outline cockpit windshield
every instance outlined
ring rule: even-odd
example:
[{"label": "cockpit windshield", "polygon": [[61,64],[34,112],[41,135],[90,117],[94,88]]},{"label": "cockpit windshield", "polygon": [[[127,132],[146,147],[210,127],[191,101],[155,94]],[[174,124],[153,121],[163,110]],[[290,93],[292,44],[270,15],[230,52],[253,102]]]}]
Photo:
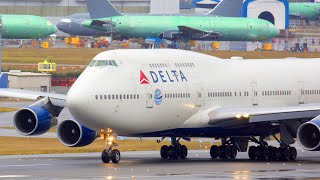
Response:
[{"label": "cockpit windshield", "polygon": [[89,65],[89,67],[98,67],[109,66],[113,66],[118,67],[118,65],[116,61],[114,60],[92,60]]}]

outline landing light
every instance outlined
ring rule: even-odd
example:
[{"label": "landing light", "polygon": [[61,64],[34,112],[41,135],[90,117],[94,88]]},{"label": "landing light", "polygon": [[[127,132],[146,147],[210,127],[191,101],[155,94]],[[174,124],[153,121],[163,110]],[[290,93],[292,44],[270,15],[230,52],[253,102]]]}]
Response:
[{"label": "landing light", "polygon": [[249,118],[251,116],[248,114],[243,114],[244,119],[245,118]]},{"label": "landing light", "polygon": [[236,114],[236,118],[239,119],[242,117],[242,114]]},{"label": "landing light", "polygon": [[114,136],[113,138],[112,136],[108,138],[108,141],[111,142],[114,140]]}]

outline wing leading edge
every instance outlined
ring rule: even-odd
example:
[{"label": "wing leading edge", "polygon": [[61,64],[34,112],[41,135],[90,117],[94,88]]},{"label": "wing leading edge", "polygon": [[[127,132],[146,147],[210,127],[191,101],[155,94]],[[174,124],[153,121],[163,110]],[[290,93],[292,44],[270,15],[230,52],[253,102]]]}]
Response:
[{"label": "wing leading edge", "polygon": [[52,104],[56,106],[62,107],[66,107],[66,103],[67,95],[61,94],[51,93],[34,91],[18,89],[2,88],[0,88],[0,96],[3,97],[19,98],[23,99],[32,100],[38,100],[44,98],[49,98]]},{"label": "wing leading edge", "polygon": [[213,110],[208,113],[209,119],[208,124],[212,125],[225,127],[256,123],[268,123],[285,121],[296,120],[306,121],[310,120],[314,118],[320,114],[320,104],[305,104],[307,105],[302,105],[283,107],[277,107],[259,108],[255,107],[243,108],[236,108],[224,107],[218,108]]}]

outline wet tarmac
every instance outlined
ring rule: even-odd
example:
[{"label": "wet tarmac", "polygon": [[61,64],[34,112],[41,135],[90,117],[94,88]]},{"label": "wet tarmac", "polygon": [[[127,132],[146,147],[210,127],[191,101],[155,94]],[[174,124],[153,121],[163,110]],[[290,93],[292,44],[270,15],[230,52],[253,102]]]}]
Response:
[{"label": "wet tarmac", "polygon": [[100,159],[100,153],[72,154],[44,155],[18,156],[4,156],[0,157],[0,179],[315,179],[320,177],[320,152],[309,152],[298,149],[298,160],[293,162],[263,162],[248,160],[247,153],[239,153],[238,158],[233,160],[214,160],[210,159],[208,150],[196,151],[190,151],[187,159],[183,160],[164,160],[159,157],[159,152],[155,151],[133,152],[122,152],[122,159],[119,164],[103,164]]}]

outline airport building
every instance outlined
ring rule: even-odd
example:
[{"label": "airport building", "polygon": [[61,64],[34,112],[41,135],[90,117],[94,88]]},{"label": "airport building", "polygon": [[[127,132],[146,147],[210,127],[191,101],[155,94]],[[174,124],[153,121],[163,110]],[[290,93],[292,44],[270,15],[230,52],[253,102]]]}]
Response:
[{"label": "airport building", "polygon": [[50,92],[51,90],[51,76],[50,74],[38,73],[26,72],[22,72],[18,70],[13,70],[9,72],[8,73],[8,86],[9,88],[20,89],[24,89],[36,91],[46,92]]}]

